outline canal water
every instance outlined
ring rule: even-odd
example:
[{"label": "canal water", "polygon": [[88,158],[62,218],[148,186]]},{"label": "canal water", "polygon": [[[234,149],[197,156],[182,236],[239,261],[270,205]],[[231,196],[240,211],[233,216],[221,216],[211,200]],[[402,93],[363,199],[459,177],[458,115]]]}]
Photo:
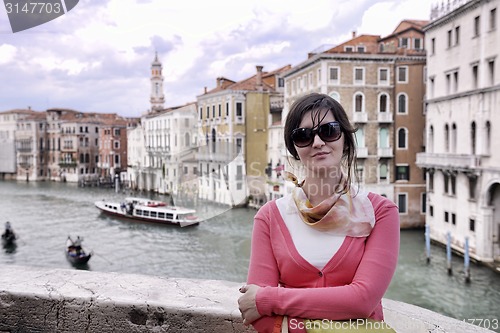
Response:
[{"label": "canal water", "polygon": [[[19,238],[15,248],[3,249],[0,253],[0,265],[23,265],[50,268],[65,268],[74,269],[66,260],[64,250],[67,235],[84,237],[83,246],[94,251],[94,256],[84,268],[91,271],[130,273],[171,277],[213,279],[241,282],[245,281],[249,259],[252,220],[255,210],[243,208],[229,209],[225,206],[203,203],[197,203],[197,214],[207,219],[197,226],[184,228],[133,222],[103,215],[94,205],[95,200],[110,199],[122,200],[129,195],[144,196],[154,199],[169,200],[163,196],[143,193],[117,192],[113,189],[90,187],[82,188],[70,183],[0,181],[0,225],[3,229],[4,221],[10,221]],[[424,230],[402,230],[401,235],[401,247],[399,263],[395,276],[385,297],[420,306],[454,318],[479,324],[480,319],[494,331],[500,332],[500,274],[480,265],[471,264],[471,283],[465,283],[462,258],[453,255],[452,262],[453,275],[448,275],[446,264],[446,250],[439,246],[431,245],[431,263],[426,262]]]}]

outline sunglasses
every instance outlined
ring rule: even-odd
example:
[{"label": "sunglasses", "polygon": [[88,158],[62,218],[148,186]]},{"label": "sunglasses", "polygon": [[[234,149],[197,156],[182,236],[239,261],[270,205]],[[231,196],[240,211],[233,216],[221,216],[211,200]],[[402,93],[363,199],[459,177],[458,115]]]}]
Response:
[{"label": "sunglasses", "polygon": [[339,140],[341,136],[342,132],[339,122],[334,121],[319,126],[317,129],[307,128],[297,128],[292,131],[291,138],[294,144],[299,148],[306,147],[312,144],[314,140],[316,133],[322,141],[327,142],[333,142]]}]

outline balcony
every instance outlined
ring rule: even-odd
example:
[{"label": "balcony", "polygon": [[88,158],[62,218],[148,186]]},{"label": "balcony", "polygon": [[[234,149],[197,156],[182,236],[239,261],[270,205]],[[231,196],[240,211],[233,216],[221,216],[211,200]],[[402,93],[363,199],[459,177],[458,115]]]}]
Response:
[{"label": "balcony", "polygon": [[77,149],[72,146],[65,146],[61,147],[61,152],[77,152]]},{"label": "balcony", "polygon": [[390,112],[379,112],[377,116],[377,119],[379,123],[392,123],[393,121],[393,114]]},{"label": "balcony", "polygon": [[358,147],[356,148],[357,152],[357,158],[367,158],[368,156],[368,151],[367,147]]},{"label": "balcony", "polygon": [[425,153],[418,153],[416,156],[416,164],[420,167],[425,168],[446,169],[450,169],[460,171],[469,171],[477,168],[481,166],[481,160],[480,156],[473,155],[459,154],[451,154]]},{"label": "balcony", "polygon": [[388,158],[392,158],[393,156],[393,152],[392,147],[382,147],[384,148],[379,147],[377,151],[379,157]]},{"label": "balcony", "polygon": [[59,166],[62,167],[75,167],[77,166],[77,162],[74,160],[60,160],[59,162]]},{"label": "balcony", "polygon": [[365,123],[368,121],[368,117],[366,112],[354,112],[353,115],[353,122],[358,123]]}]

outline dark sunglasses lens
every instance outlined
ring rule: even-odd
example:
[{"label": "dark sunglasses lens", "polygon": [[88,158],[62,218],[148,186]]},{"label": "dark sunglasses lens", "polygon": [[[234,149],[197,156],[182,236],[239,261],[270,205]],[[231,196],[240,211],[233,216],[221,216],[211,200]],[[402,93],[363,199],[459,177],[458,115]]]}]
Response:
[{"label": "dark sunglasses lens", "polygon": [[339,124],[336,122],[333,122],[319,126],[318,133],[321,139],[324,141],[330,142],[338,140],[340,137],[341,132]]},{"label": "dark sunglasses lens", "polygon": [[309,145],[312,141],[313,136],[312,134],[312,130],[307,128],[298,128],[293,131],[291,137],[294,144],[298,147],[304,147]]}]

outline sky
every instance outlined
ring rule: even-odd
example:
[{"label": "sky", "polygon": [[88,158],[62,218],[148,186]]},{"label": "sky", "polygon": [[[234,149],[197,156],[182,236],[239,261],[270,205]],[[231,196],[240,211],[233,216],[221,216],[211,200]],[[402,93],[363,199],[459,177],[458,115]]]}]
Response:
[{"label": "sky", "polygon": [[246,1],[222,0],[201,1],[197,0],[168,1],[163,0],[80,0],[76,6],[64,15],[44,24],[13,34],[5,6],[0,6],[0,111],[29,108],[39,111],[54,108],[66,108],[84,112],[115,113],[128,117],[141,117],[150,107],[150,68],[156,52],[163,66],[165,107],[179,106],[192,102],[207,89],[215,89],[217,77],[225,77],[234,81],[243,80],[255,74],[257,65],[264,66],[263,71],[271,71],[289,64],[295,66],[306,60],[308,53],[325,45],[337,45],[352,38],[352,33],[386,36],[390,34],[403,19],[429,20],[432,6],[439,2],[435,0],[313,0],[250,0]]}]

